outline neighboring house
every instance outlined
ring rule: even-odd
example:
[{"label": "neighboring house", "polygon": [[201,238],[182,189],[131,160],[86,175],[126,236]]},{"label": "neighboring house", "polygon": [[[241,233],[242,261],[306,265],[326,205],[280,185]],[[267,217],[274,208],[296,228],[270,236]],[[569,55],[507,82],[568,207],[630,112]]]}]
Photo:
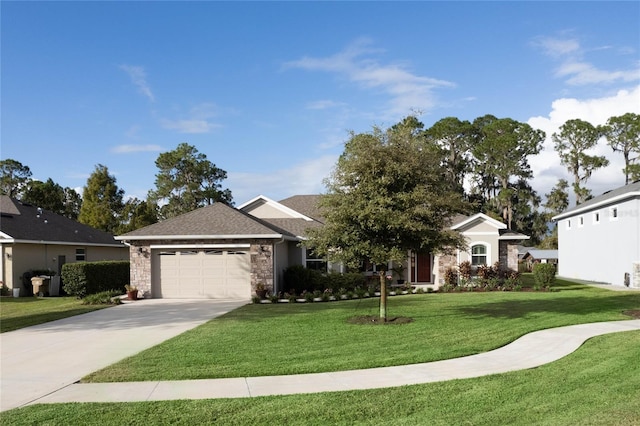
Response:
[{"label": "neighboring house", "polygon": [[[0,275],[3,282],[8,288],[23,288],[22,275],[30,270],[51,270],[59,274],[63,264],[81,261],[128,260],[128,249],[123,243],[116,241],[112,235],[51,212],[3,195],[0,199]],[[21,294],[30,294],[31,288],[25,288]]]},{"label": "neighboring house", "polygon": [[605,193],[555,216],[553,220],[557,221],[558,229],[559,263],[558,275],[563,277],[610,284],[620,286],[628,286],[640,288],[640,180],[630,184]]},{"label": "neighboring house", "polygon": [[550,263],[556,265],[558,264],[558,250],[551,250],[533,249],[529,249],[523,257],[522,260],[526,263],[528,271],[532,271],[534,264],[541,263]]},{"label": "neighboring house", "polygon": [[[130,245],[131,269],[131,281],[148,297],[190,298],[194,297],[250,299],[258,282],[275,291],[285,291],[282,272],[291,265],[303,265],[309,268],[324,271],[342,271],[342,265],[330,264],[302,246],[309,228],[323,226],[324,220],[318,208],[319,195],[298,195],[277,202],[261,195],[235,208],[218,203],[115,237]],[[452,227],[465,235],[469,242],[469,249],[448,255],[425,253],[409,253],[402,278],[414,284],[441,285],[447,267],[454,266],[467,259],[478,265],[492,265],[500,259],[505,266],[517,271],[517,243],[529,237],[506,231],[506,225],[483,214],[478,214],[471,217],[459,217]],[[375,266],[363,263],[362,271],[367,274],[375,273]]]}]

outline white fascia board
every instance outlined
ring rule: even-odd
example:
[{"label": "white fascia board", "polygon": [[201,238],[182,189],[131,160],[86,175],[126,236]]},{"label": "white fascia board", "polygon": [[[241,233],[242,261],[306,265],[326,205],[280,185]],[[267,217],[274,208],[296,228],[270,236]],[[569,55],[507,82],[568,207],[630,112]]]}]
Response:
[{"label": "white fascia board", "polygon": [[[33,244],[56,245],[81,246],[109,247],[119,247],[117,248],[125,247],[125,245],[116,243],[112,244],[93,243],[83,242],[75,242],[55,241],[33,240],[20,240],[12,239],[10,243],[21,244]],[[10,241],[0,241],[3,243],[7,243]]]},{"label": "white fascia board", "polygon": [[149,249],[207,249],[230,248],[250,248],[250,244],[173,244],[175,245],[167,244],[151,244]]},{"label": "white fascia board", "polygon": [[148,236],[118,236],[114,238],[117,240],[124,240],[128,241],[143,240],[183,240],[206,239],[210,240],[217,239],[276,239],[283,238],[283,234],[248,234],[244,235],[240,234],[233,234],[231,235],[170,235]]},{"label": "white fascia board", "polygon": [[565,218],[574,216],[592,210],[599,208],[605,205],[618,203],[627,199],[635,198],[636,197],[640,197],[640,191],[636,191],[618,195],[615,197],[609,198],[583,207],[579,207],[569,212],[562,213],[551,218],[555,221]]},{"label": "white fascia board", "polygon": [[461,222],[450,227],[454,230],[464,226],[477,220],[477,219],[481,219],[498,229],[505,229],[508,227],[503,223],[498,221],[482,213],[478,213]]},{"label": "white fascia board", "polygon": [[531,237],[523,234],[519,234],[521,235],[515,235],[501,236],[497,239],[500,240],[527,240]]},{"label": "white fascia board", "polygon": [[13,240],[13,237],[10,235],[0,231],[0,238],[10,240],[8,239]]},{"label": "white fascia board", "polygon": [[238,210],[244,210],[245,207],[248,207],[257,202],[262,201],[267,204],[276,209],[281,211],[289,216],[293,218],[300,218],[306,221],[313,221],[313,219],[307,216],[302,214],[297,211],[285,206],[280,203],[262,195],[260,195],[237,207]]}]

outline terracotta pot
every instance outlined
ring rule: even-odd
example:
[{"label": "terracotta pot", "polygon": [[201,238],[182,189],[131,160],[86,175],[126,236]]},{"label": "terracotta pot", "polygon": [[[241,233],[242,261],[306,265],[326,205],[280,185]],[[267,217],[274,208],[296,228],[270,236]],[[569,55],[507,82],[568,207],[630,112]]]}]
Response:
[{"label": "terracotta pot", "polygon": [[136,289],[135,291],[131,291],[127,292],[128,300],[137,300],[138,292]]}]

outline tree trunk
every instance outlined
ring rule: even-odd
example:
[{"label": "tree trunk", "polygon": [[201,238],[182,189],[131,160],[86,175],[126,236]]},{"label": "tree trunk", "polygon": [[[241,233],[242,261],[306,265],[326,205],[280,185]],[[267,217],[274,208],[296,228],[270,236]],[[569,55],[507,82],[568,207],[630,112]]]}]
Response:
[{"label": "tree trunk", "polygon": [[380,271],[380,319],[385,323],[387,319],[387,303],[386,280],[386,271]]}]

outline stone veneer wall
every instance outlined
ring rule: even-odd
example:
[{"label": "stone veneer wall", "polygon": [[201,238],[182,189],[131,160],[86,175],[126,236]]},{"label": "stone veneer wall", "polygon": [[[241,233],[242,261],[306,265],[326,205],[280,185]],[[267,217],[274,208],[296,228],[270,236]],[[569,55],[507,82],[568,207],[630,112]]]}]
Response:
[{"label": "stone veneer wall", "polygon": [[518,255],[517,242],[508,240],[500,240],[499,243],[499,266],[500,270],[518,271]]},{"label": "stone veneer wall", "polygon": [[446,271],[450,268],[457,269],[457,255],[453,254],[440,254],[436,256],[437,260],[434,262],[437,266],[437,273],[436,282],[437,286],[445,285],[445,275]]},{"label": "stone veneer wall", "polygon": [[151,286],[152,280],[151,245],[181,245],[218,244],[222,245],[229,244],[245,244],[250,243],[250,262],[251,292],[255,292],[256,285],[259,281],[264,284],[271,293],[274,287],[273,244],[272,240],[256,240],[252,241],[227,239],[229,240],[165,240],[143,241],[132,241],[130,248],[130,284],[138,288],[140,297],[152,298]]},{"label": "stone veneer wall", "polygon": [[631,287],[640,288],[640,262],[634,262],[632,268],[633,266],[633,270],[631,276],[632,276],[632,280],[630,284]]}]

